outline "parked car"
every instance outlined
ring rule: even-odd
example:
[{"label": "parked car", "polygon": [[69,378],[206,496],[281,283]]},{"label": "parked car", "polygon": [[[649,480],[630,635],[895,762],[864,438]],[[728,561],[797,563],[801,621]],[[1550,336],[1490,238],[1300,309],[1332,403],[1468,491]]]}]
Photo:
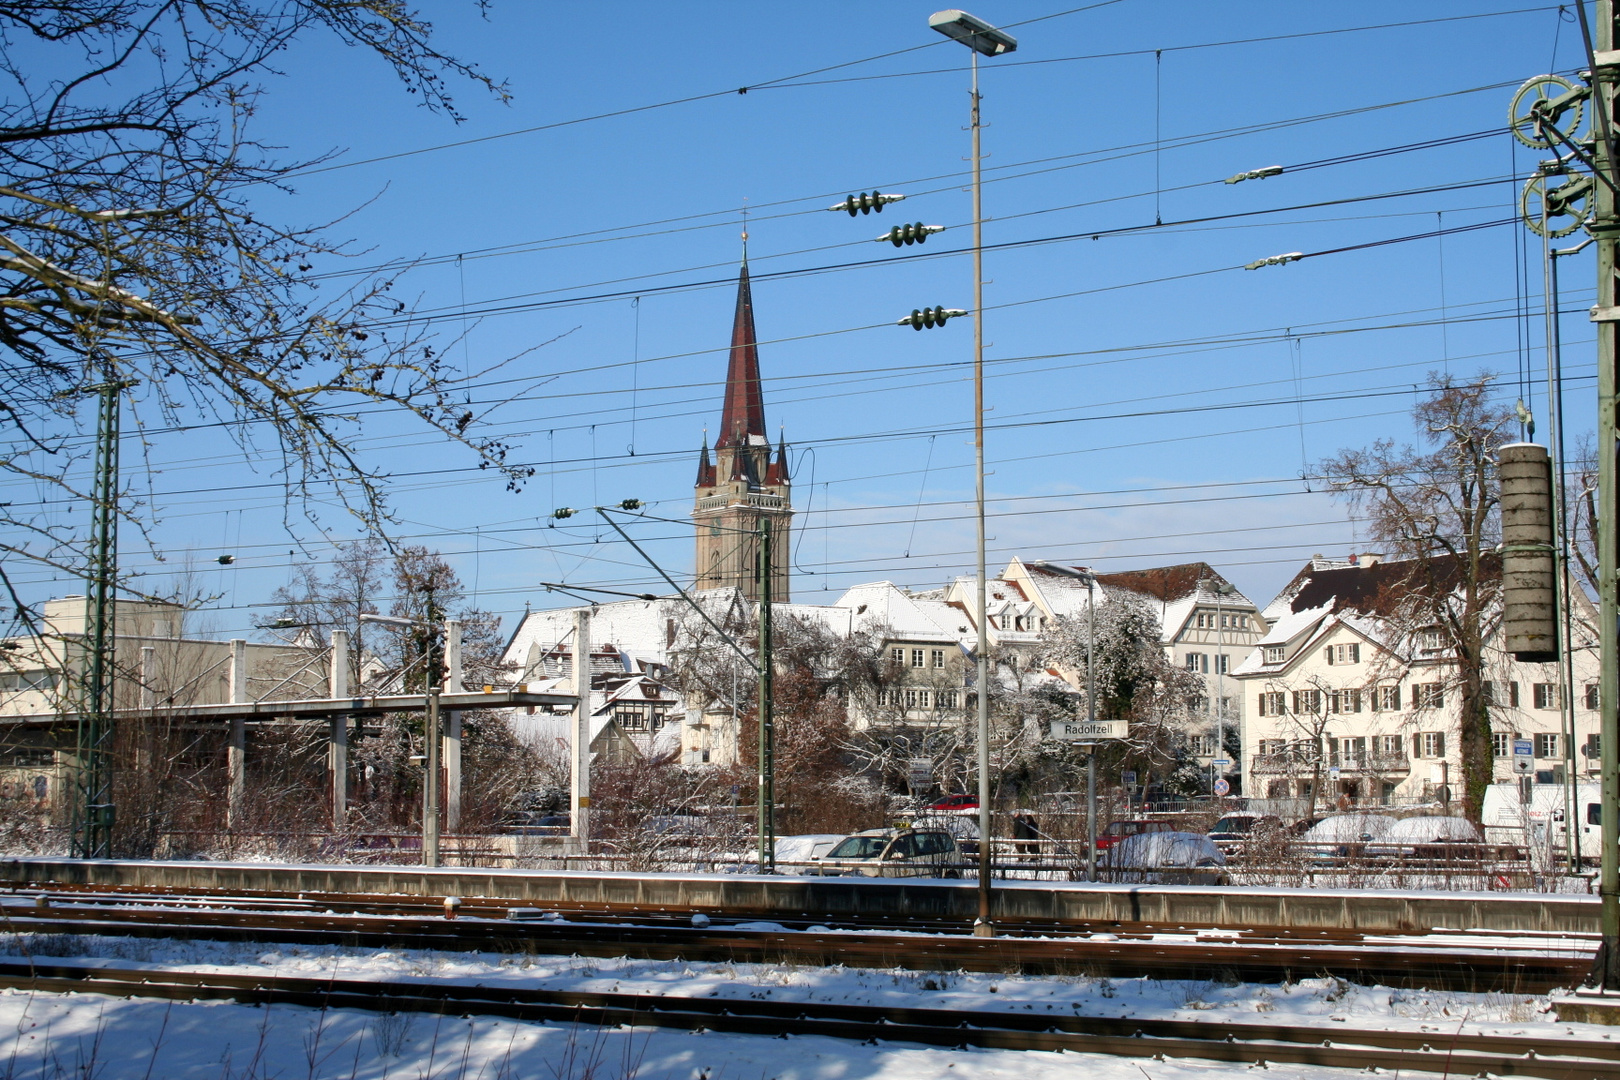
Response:
[{"label": "parked car", "polygon": [[943,797],[928,806],[927,811],[934,813],[977,813],[979,806],[979,800],[977,794],[956,794]]},{"label": "parked car", "polygon": [[1396,822],[1386,815],[1367,813],[1350,813],[1330,816],[1317,822],[1299,836],[1299,851],[1314,861],[1333,861],[1357,857],[1366,853],[1368,843],[1381,839],[1387,835]]},{"label": "parked car", "polygon": [[1207,836],[1195,833],[1168,831],[1151,831],[1122,837],[1102,855],[1098,864],[1108,881],[1156,884],[1224,885],[1228,883],[1225,856]]},{"label": "parked car", "polygon": [[844,838],[844,834],[804,834],[791,836],[780,836],[775,838],[775,857],[779,870],[784,873],[804,873],[804,865],[821,859]]},{"label": "parked car", "polygon": [[1107,851],[1126,837],[1148,833],[1161,833],[1175,831],[1174,823],[1154,820],[1118,820],[1108,823],[1097,835],[1097,852]]},{"label": "parked car", "polygon": [[1369,844],[1366,850],[1372,856],[1439,859],[1461,856],[1473,856],[1479,852],[1480,833],[1473,823],[1462,817],[1412,817],[1397,822],[1375,843]]},{"label": "parked car", "polygon": [[976,816],[951,814],[947,813],[918,818],[910,823],[910,827],[917,829],[940,829],[949,833],[955,838],[959,849],[966,860],[977,859],[980,833]]},{"label": "parked car", "polygon": [[808,876],[931,877],[959,878],[964,858],[954,837],[944,829],[932,828],[866,830],[846,836],[803,871]]},{"label": "parked car", "polygon": [[1281,829],[1281,820],[1275,816],[1249,812],[1235,812],[1224,815],[1208,833],[1208,837],[1222,852],[1231,853],[1238,851],[1252,839]]}]

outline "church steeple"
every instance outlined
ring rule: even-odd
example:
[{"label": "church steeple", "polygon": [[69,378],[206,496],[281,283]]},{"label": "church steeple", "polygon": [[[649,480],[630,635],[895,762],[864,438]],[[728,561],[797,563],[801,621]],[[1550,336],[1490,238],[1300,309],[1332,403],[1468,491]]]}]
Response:
[{"label": "church steeple", "polygon": [[[745,257],[740,270],[720,428],[711,465],[707,440],[701,453],[695,494],[694,519],[696,530],[696,584],[699,589],[737,587],[748,599],[758,599],[756,540],[762,517],[771,519],[774,552],[790,551],[788,532],[792,514],[785,439],[773,462],[773,450],[766,432],[761,377],[748,266]],[[772,591],[774,600],[785,603],[789,597],[786,559],[779,559],[773,567]]]},{"label": "church steeple", "polygon": [[723,409],[716,447],[738,447],[767,444],[763,399],[748,266],[744,260],[740,272]]}]

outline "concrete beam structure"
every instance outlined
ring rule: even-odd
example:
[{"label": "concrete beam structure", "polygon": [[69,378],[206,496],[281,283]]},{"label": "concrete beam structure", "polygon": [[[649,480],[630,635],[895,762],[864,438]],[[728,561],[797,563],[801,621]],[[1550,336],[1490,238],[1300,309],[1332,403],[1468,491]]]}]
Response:
[{"label": "concrete beam structure", "polygon": [[[328,719],[334,715],[375,716],[390,712],[419,711],[426,708],[425,694],[345,698],[182,706],[166,706],[159,711],[161,718],[195,723],[241,721],[259,723],[283,720],[307,720]],[[531,706],[573,706],[575,699],[572,694],[549,694],[499,690],[488,693],[465,693],[441,696],[441,708],[467,709],[478,708],[507,708]],[[32,714],[0,717],[0,725],[26,725],[53,726],[77,721],[76,712]],[[150,714],[138,709],[114,710],[112,715],[118,719],[140,719]]]}]

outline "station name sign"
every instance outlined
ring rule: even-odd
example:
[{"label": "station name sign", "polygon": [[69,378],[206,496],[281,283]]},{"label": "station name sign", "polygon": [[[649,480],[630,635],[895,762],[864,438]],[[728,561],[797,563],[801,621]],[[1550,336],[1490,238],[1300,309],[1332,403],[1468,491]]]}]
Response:
[{"label": "station name sign", "polygon": [[1058,740],[1084,742],[1110,740],[1120,740],[1127,737],[1128,722],[1123,720],[1111,720],[1090,722],[1080,721],[1052,721],[1051,726],[1051,737]]}]

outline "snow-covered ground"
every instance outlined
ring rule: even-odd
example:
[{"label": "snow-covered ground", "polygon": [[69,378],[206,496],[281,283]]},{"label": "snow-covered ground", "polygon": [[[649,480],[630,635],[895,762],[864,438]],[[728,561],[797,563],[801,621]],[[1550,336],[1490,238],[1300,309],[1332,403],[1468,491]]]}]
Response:
[{"label": "snow-covered ground", "polygon": [[[1081,1080],[1186,1080],[1237,1067],[1214,1062],[1108,1058],[1078,1054],[925,1048],[906,1044],[867,1045],[819,1038],[772,1038],[643,1028],[611,1030],[490,1019],[376,1014],[354,1011],[148,1001],[0,991],[0,1080],[199,1078],[230,1080],[381,1078],[600,1080],[769,1080],[1068,1078]],[[1610,1039],[1616,1029],[1557,1023],[1541,996],[1393,990],[1318,979],[1268,986],[1148,979],[1109,979],[538,956],[167,941],[137,938],[3,935],[0,955],[180,970],[389,980],[412,978],[570,990],[773,999],[1215,1021],[1219,1023],[1320,1023],[1326,1031],[1365,1027],[1448,1033],[1545,1033],[1550,1042],[1567,1033]],[[1336,1070],[1271,1065],[1272,1076],[1338,1079]]]}]

